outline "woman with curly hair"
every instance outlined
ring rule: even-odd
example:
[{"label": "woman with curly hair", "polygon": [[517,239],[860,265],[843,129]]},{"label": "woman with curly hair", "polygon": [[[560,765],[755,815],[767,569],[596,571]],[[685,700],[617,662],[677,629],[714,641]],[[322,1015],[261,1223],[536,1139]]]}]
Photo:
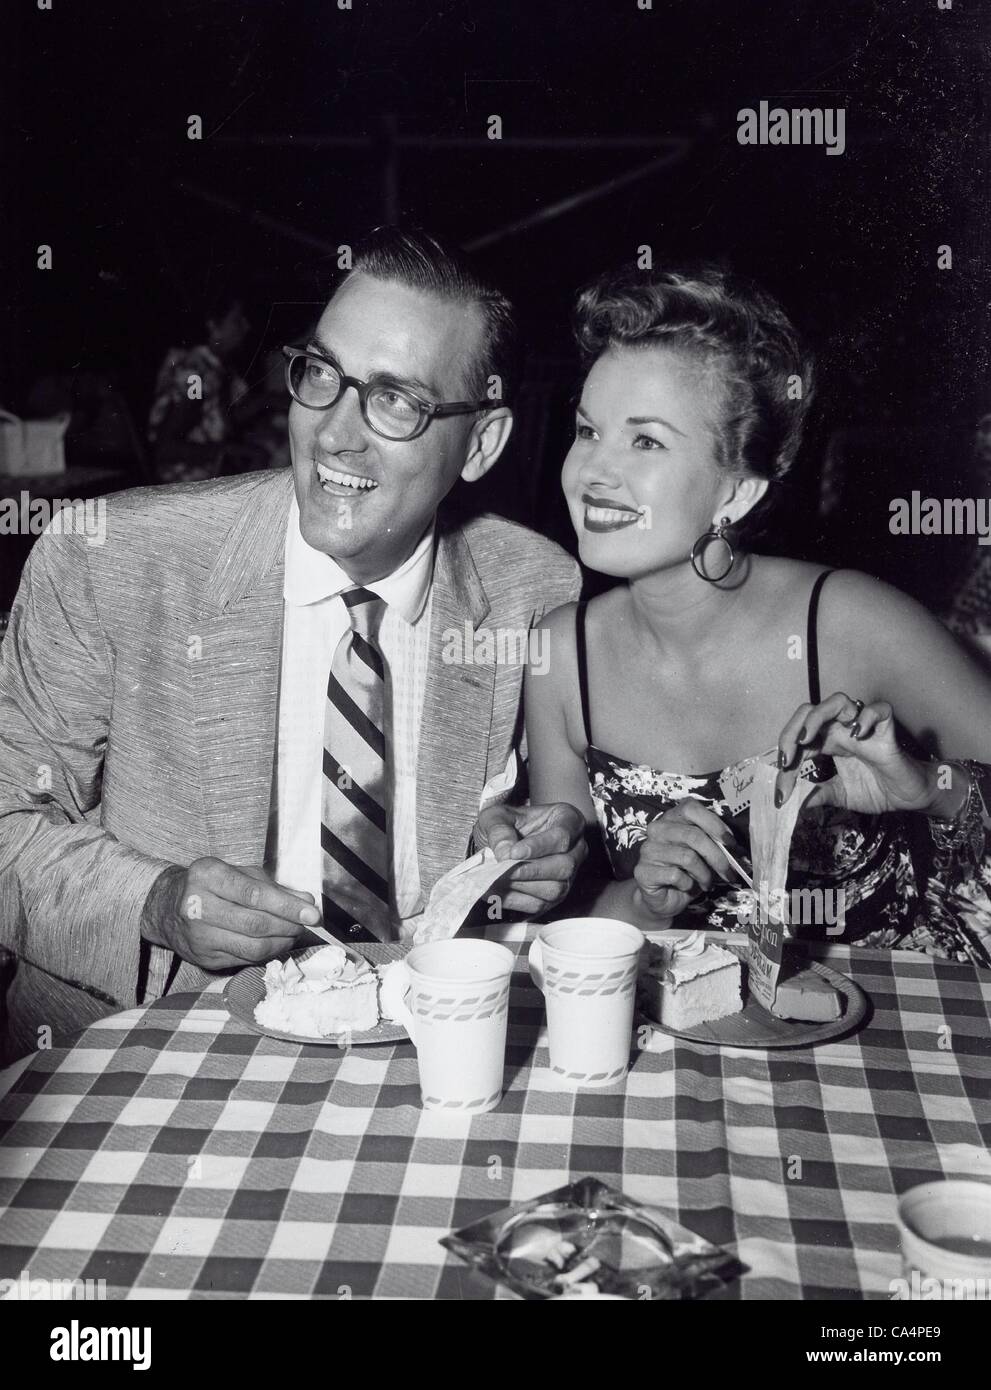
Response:
[{"label": "woman with curly hair", "polygon": [[[735,814],[721,782],[725,769],[774,747],[778,768],[775,802],[783,805],[807,756],[819,753],[823,779],[806,801],[791,844],[789,887],[818,890],[843,904],[842,921],[793,924],[793,930],[874,944],[901,944],[980,961],[989,920],[963,919],[949,905],[961,876],[980,874],[991,803],[991,681],[941,624],[911,598],[864,574],[762,554],[753,539],[773,521],[780,485],[796,456],[813,390],[812,362],[783,309],[763,290],[715,270],[605,276],[580,294],[576,330],[587,368],[562,482],[585,566],[616,578],[616,585],[590,602],[557,609],[548,619],[549,669],[527,673],[527,723],[533,800],[571,802],[602,832],[610,874],[592,888],[591,911],[657,930],[687,911],[702,925],[738,930],[747,900],[720,844],[738,858],[749,849],[748,810]],[[943,895],[942,908],[932,914],[909,845],[913,818],[928,818]]]}]

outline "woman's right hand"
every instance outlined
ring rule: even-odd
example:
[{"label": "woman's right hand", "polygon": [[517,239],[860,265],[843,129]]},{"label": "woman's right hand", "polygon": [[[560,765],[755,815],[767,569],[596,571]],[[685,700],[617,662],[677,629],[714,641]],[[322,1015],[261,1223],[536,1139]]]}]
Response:
[{"label": "woman's right hand", "polygon": [[653,916],[660,918],[675,918],[698,896],[711,888],[715,880],[728,878],[728,862],[718,846],[722,843],[739,855],[740,849],[729,826],[714,812],[692,797],[685,797],[649,824],[634,874],[642,906]]}]

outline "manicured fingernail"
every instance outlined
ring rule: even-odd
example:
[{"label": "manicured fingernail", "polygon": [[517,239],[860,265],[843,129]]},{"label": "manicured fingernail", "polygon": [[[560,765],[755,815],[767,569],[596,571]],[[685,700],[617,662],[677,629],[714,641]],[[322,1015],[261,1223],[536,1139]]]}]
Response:
[{"label": "manicured fingernail", "polygon": [[861,737],[859,721],[855,721],[850,728],[850,736],[855,739],[859,739]]},{"label": "manicured fingernail", "polygon": [[777,751],[776,766],[777,764],[778,769],[783,770],[786,765],[786,755],[783,749],[779,747]]},{"label": "manicured fingernail", "polygon": [[807,739],[808,735],[807,733],[807,729],[803,726],[799,732],[797,738],[799,743],[804,743]]},{"label": "manicured fingernail", "polygon": [[852,733],[853,737],[859,741],[865,739],[868,735],[868,731],[862,730],[858,723]]},{"label": "manicured fingernail", "polygon": [[779,809],[783,802],[783,793],[779,788],[775,788],[774,801],[775,807]]}]

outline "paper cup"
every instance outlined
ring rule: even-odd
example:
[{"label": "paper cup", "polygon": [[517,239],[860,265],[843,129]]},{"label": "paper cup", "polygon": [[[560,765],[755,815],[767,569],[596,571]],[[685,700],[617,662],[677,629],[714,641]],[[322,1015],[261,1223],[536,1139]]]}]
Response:
[{"label": "paper cup", "polygon": [[482,940],[454,938],[415,946],[398,966],[398,1005],[391,1010],[397,1022],[403,1023],[417,1051],[422,1102],[427,1109],[474,1113],[492,1110],[502,1095],[510,982],[514,961],[513,953],[503,946]]},{"label": "paper cup", "polygon": [[531,977],[545,995],[551,1070],[567,1087],[607,1087],[621,1080],[628,1071],[639,954],[646,938],[636,927],[623,922],[599,918],[568,919],[541,927],[529,951]]},{"label": "paper cup", "polygon": [[902,1195],[898,1205],[898,1227],[901,1240],[903,1273],[910,1299],[991,1299],[991,1183],[950,1180],[920,1184]]}]

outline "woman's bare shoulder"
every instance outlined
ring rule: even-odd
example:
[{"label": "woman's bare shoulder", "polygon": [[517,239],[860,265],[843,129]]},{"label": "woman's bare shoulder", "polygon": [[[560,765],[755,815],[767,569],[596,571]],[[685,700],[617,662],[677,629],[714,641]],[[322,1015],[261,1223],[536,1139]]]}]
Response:
[{"label": "woman's bare shoulder", "polygon": [[920,602],[889,583],[859,571],[843,569],[832,573],[822,591],[819,622],[820,646],[824,680],[833,672],[836,680],[859,683],[862,692],[894,702],[897,691],[899,705],[908,709],[912,698],[904,693],[907,685],[930,694],[945,683],[986,688],[986,682],[979,680],[976,664],[945,625]]},{"label": "woman's bare shoulder", "polygon": [[991,682],[987,672],[940,620],[915,599],[883,581],[857,571],[842,570],[831,577],[823,592],[820,655],[823,666],[823,689],[853,690],[859,699],[884,699],[894,707],[899,720],[921,743],[957,754],[987,759]]},{"label": "woman's bare shoulder", "polygon": [[817,578],[825,574],[829,576],[822,588],[818,604],[820,622],[856,617],[859,626],[868,625],[872,627],[894,621],[900,626],[907,624],[930,624],[936,621],[923,605],[893,586],[866,573],[850,569],[830,569],[822,564],[779,557],[760,556],[759,573],[768,591],[810,595]]},{"label": "woman's bare shoulder", "polygon": [[[586,633],[591,625],[598,626],[602,623],[611,621],[620,614],[626,602],[628,591],[625,585],[618,585],[585,603],[585,621]],[[552,641],[575,649],[578,602],[569,602],[558,607],[545,614],[540,625],[546,627],[550,633]]]},{"label": "woman's bare shoulder", "polygon": [[[533,645],[527,671],[528,699],[535,702],[541,696],[541,705],[548,696],[555,704],[567,707],[570,701],[570,692],[577,679],[576,630],[577,602],[568,602],[545,613],[536,624],[539,661],[535,659]],[[532,678],[539,673],[541,678],[538,683]]]},{"label": "woman's bare shoulder", "polygon": [[759,555],[753,557],[755,573],[768,588],[777,589],[787,589],[790,593],[804,586],[809,590],[817,577],[827,567],[817,563],[797,560],[785,557]]},{"label": "woman's bare shoulder", "polygon": [[544,613],[536,625],[547,629],[554,638],[564,638],[568,631],[574,632],[578,603],[573,601],[561,605]]},{"label": "woman's bare shoulder", "polygon": [[857,618],[857,626],[876,631],[887,631],[892,623],[898,631],[904,632],[906,628],[916,630],[940,626],[937,620],[924,605],[891,584],[863,572],[850,569],[839,569],[830,573],[828,581],[823,587],[820,605],[825,621],[830,617]]}]

